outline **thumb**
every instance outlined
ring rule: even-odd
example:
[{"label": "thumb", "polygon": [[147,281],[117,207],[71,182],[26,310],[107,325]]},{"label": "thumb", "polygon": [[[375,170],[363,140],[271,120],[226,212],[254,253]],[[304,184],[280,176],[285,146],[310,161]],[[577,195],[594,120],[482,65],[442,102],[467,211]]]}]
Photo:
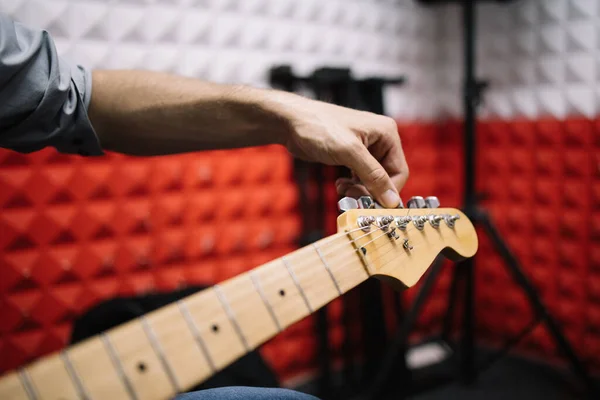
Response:
[{"label": "thumb", "polygon": [[346,162],[346,166],[352,169],[373,197],[383,206],[389,208],[394,208],[398,206],[400,202],[400,198],[397,189],[388,174],[382,166],[372,155],[365,146],[362,144],[353,148],[348,154]]}]

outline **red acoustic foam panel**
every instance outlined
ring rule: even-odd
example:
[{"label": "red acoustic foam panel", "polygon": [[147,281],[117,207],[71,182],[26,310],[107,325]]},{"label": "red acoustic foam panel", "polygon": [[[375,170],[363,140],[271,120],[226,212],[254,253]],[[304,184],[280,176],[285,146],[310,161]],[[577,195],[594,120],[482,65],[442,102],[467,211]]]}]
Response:
[{"label": "red acoustic foam panel", "polygon": [[[50,149],[26,155],[0,150],[0,262],[0,373],[67,345],[73,318],[101,301],[121,295],[137,295],[152,292],[168,292],[190,285],[210,285],[293,251],[301,228],[297,210],[298,192],[292,178],[292,160],[283,148],[277,146],[152,158],[133,158],[112,154],[99,158],[84,158],[62,155]],[[284,376],[289,373],[288,364],[294,370],[311,367],[305,351],[300,350],[284,356],[269,357],[269,361],[280,360],[277,372]],[[310,325],[304,324],[293,340],[301,346],[313,333]],[[284,340],[278,347],[289,348]]]},{"label": "red acoustic foam panel", "polygon": [[[600,372],[600,355],[598,351],[600,297],[597,293],[600,283],[600,170],[600,121],[573,118],[562,121],[551,119],[506,121],[495,120],[478,123],[476,184],[483,195],[482,204],[490,213],[499,230],[519,260],[544,301],[582,357]],[[482,232],[480,236],[480,248],[476,258],[476,289],[477,330],[479,340],[499,344],[504,340],[517,335],[534,318],[528,302]],[[410,163],[411,158],[417,158],[422,149],[406,149],[411,169],[411,179],[419,179],[419,184],[408,184],[408,188],[419,187],[426,182],[437,182],[438,194],[454,188],[451,204],[442,200],[442,205],[457,206],[461,205],[462,183],[461,159],[462,127],[458,121],[439,123],[432,142],[424,141],[422,151],[427,154],[432,143],[444,143],[440,164],[449,168],[442,173],[429,170],[420,162]],[[519,347],[521,352],[552,361],[561,360],[549,335],[540,326]],[[426,328],[441,329],[442,319],[432,304],[444,304],[448,290],[439,290],[434,286],[431,297],[419,318],[416,335]],[[408,304],[416,290],[406,296]],[[455,165],[446,158],[455,160]],[[441,276],[440,281],[449,279]]]}]

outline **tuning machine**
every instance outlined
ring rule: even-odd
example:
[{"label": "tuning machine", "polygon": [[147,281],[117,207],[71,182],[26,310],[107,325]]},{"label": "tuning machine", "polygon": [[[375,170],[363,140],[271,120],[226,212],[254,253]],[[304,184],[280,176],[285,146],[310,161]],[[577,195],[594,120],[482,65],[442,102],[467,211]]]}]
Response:
[{"label": "tuning machine", "polygon": [[409,199],[409,200],[407,204],[408,208],[413,208],[411,209],[418,208],[425,208],[426,204],[425,199],[421,196],[414,196]]},{"label": "tuning machine", "polygon": [[448,227],[453,228],[454,228],[456,219],[457,220],[460,219],[460,215],[456,214],[457,215],[446,215],[445,214],[444,219]]},{"label": "tuning machine", "polygon": [[359,204],[357,200],[351,197],[344,197],[338,201],[338,209],[340,213],[342,213],[353,209],[357,209],[359,208]]},{"label": "tuning machine", "polygon": [[425,198],[425,204],[427,208],[439,208],[440,204],[440,203],[439,199],[435,196],[429,196]]},{"label": "tuning machine", "polygon": [[358,207],[362,209],[371,209],[375,208],[375,203],[371,197],[369,196],[360,196],[358,200]]}]

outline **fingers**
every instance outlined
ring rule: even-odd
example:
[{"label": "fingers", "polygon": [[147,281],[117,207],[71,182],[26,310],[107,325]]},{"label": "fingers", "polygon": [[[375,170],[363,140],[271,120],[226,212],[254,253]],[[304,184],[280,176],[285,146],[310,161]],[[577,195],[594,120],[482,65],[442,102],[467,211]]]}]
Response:
[{"label": "fingers", "polygon": [[394,183],[384,168],[371,154],[365,146],[361,144],[352,146],[350,150],[346,152],[344,159],[345,165],[353,170],[369,193],[383,206],[389,208],[396,208],[400,202],[398,191]]},{"label": "fingers", "polygon": [[395,129],[376,143],[369,149],[374,156],[379,160],[381,164],[388,173],[398,191],[402,190],[408,179],[409,175],[409,170],[398,133]]},{"label": "fingers", "polygon": [[370,196],[368,190],[361,184],[354,180],[346,178],[341,178],[336,181],[336,188],[338,195],[343,196],[347,196],[351,197],[356,198],[363,196]]}]

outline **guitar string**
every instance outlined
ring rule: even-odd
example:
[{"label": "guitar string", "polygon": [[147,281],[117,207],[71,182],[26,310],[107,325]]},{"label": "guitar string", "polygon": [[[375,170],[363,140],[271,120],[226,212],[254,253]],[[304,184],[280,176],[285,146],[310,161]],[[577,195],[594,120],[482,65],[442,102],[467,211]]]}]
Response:
[{"label": "guitar string", "polygon": [[[330,240],[325,239],[323,240],[327,240],[321,244],[327,244],[331,242],[333,242],[339,239],[341,237],[335,237],[337,238],[328,239]],[[347,234],[352,233],[358,230],[364,229],[364,227],[360,227],[344,232]],[[412,209],[411,208],[407,208],[407,214],[404,216],[407,217],[408,215]],[[427,216],[432,215],[430,214],[436,210],[436,208],[435,207],[434,209],[430,209],[432,210]],[[388,209],[391,210],[402,210],[400,209]],[[417,208],[416,208],[417,210],[419,209]]]},{"label": "guitar string", "polygon": [[[229,304],[237,302],[242,298],[246,296],[246,293],[242,293],[241,291],[237,291],[229,296]],[[379,254],[368,263],[371,264],[379,260],[384,256],[394,249],[396,247],[392,247],[391,249],[383,253]],[[349,265],[346,261],[351,258],[354,258],[354,253],[359,249],[353,249],[352,253],[348,253],[349,257],[345,257],[344,264],[341,268],[342,270],[345,266]],[[249,308],[253,308],[247,306],[247,302],[241,302],[245,305],[237,310],[245,312]],[[373,242],[378,240],[387,235],[387,233],[384,233],[380,235],[368,242]],[[394,241],[389,240],[384,244],[378,248],[382,248],[395,243]],[[266,283],[266,281],[261,280],[261,283]],[[200,327],[199,329],[201,332],[202,330]],[[211,324],[208,324],[207,327]]]},{"label": "guitar string", "polygon": [[[384,228],[388,227],[393,221],[381,227],[375,225],[371,225],[376,229],[349,241],[345,241],[329,248],[323,248],[323,245],[317,247],[320,249],[325,251],[321,253],[323,258],[327,255],[333,254],[333,248],[337,248],[345,244],[353,244],[360,239],[370,235],[379,230],[383,232],[382,234],[361,245],[354,249],[353,247],[352,258],[355,252],[362,251],[361,249],[381,237],[388,235],[388,231],[383,231]],[[293,265],[296,269],[304,267],[308,261],[308,263],[313,262],[309,260],[304,260],[297,262]],[[413,223],[405,230],[405,234],[409,234],[416,229],[418,229]],[[347,239],[346,235],[340,235],[334,240],[343,239]],[[293,256],[288,256],[287,261],[293,261]],[[437,209],[432,209],[428,215],[429,215]],[[326,242],[331,244],[335,241],[333,240]],[[371,272],[367,270],[367,274],[371,276]],[[354,228],[353,231],[364,228]],[[302,254],[296,254],[296,258]],[[412,252],[416,249],[413,247]],[[334,284],[336,281],[334,278]]]},{"label": "guitar string", "polygon": [[[383,232],[383,233],[370,240],[369,241],[364,243],[364,247],[365,246],[369,244],[372,243],[381,238],[388,235],[388,232]],[[353,248],[352,252],[347,255],[349,256],[345,259],[354,258],[354,253],[358,251],[361,251],[359,246],[359,248]],[[389,239],[387,243],[381,246],[382,247],[386,246],[387,244],[391,244],[396,243],[395,240]],[[379,257],[385,254],[387,253],[385,253],[372,260],[372,262],[377,261]],[[412,248],[414,250],[419,248],[423,246],[417,246]],[[293,267],[298,267],[303,264],[297,264]],[[343,264],[342,268],[347,265],[349,264]],[[232,298],[234,297],[233,295]]]},{"label": "guitar string", "polygon": [[[393,251],[397,247],[393,246],[390,249],[382,253],[378,251],[378,255],[370,260],[368,264],[371,265],[383,259],[383,257]],[[229,298],[229,304],[235,303],[239,303],[240,298],[245,297],[246,294],[241,292],[236,292]],[[238,312],[243,314],[254,308],[247,303],[249,302],[242,302],[243,306],[237,309]],[[378,240],[388,235],[388,232],[384,232],[365,243],[365,246]],[[395,240],[390,239],[386,241],[386,243],[380,246],[379,249],[395,244]],[[397,260],[397,258],[393,258],[380,265],[384,267]],[[199,327],[198,330],[202,336],[209,332],[206,331]],[[353,258],[355,252],[360,250],[360,248],[354,250],[348,255],[352,254],[352,257],[345,257],[346,259]],[[346,265],[350,265],[344,260],[344,265],[340,268],[343,270]],[[326,304],[339,297],[340,296],[335,296],[333,299],[329,300]],[[422,246],[416,246],[413,250],[420,248]],[[216,357],[216,353],[212,355]],[[299,321],[300,319],[294,322],[294,323]],[[208,324],[207,327],[211,324]]]},{"label": "guitar string", "polygon": [[[358,240],[381,230],[381,234],[366,242],[357,248],[353,248],[353,251],[348,256],[344,256],[345,260],[339,263],[344,263],[341,268],[343,272],[345,266],[350,265],[346,260],[353,257],[357,251],[362,251],[361,248],[382,238],[389,235],[389,232],[382,230],[389,226],[393,221],[381,227],[374,225],[375,230],[362,235],[345,243],[353,244]],[[393,246],[390,249],[382,253],[378,252],[376,257],[367,261],[367,265],[371,265],[383,259],[383,258],[397,247]],[[360,227],[346,232],[342,235],[321,244],[320,249],[325,244],[331,244],[342,238],[347,239],[346,235],[350,232],[354,232],[364,228]],[[239,303],[239,299],[245,295],[244,293],[236,292],[231,297],[229,302],[230,304],[235,302]],[[247,306],[247,302],[242,302],[243,306],[236,311],[243,313],[254,307]],[[397,242],[391,238],[386,243],[380,246],[379,249],[395,244]],[[384,267],[397,260],[397,258],[393,258],[380,265],[380,268]],[[415,226],[411,225],[404,231],[408,234],[418,228]],[[412,248],[412,252],[421,248],[422,246],[417,245]],[[325,254],[330,254],[333,252],[331,246],[328,250]],[[262,283],[266,286],[269,282],[265,279]],[[340,296],[336,296],[327,302],[328,303]],[[436,210],[433,208],[429,215]],[[401,256],[405,257],[405,254],[401,253]],[[370,278],[371,273],[367,271]],[[341,243],[336,246],[333,248],[337,248]],[[410,208],[406,214],[410,213]],[[299,267],[298,263],[295,267]]]},{"label": "guitar string", "polygon": [[[255,308],[246,301],[241,301],[242,306],[237,308],[237,313],[244,314],[250,312]],[[240,300],[246,297],[247,293],[245,293],[241,292],[237,292],[230,297],[230,303],[236,303],[240,304]],[[393,245],[390,249],[380,254],[369,262],[369,264],[373,264],[378,261],[382,261],[383,257],[391,253],[395,248]],[[394,257],[380,265],[381,269],[386,266],[393,262],[398,261],[397,257]],[[389,240],[384,244],[379,247],[382,248],[395,243],[395,241]],[[387,235],[387,232],[378,236],[371,241],[377,240]],[[341,296],[337,295],[330,300],[325,303],[327,304]],[[417,250],[426,246],[416,246],[413,250]],[[308,314],[306,315],[310,315],[310,311],[307,310]],[[343,269],[348,263],[341,267]],[[301,319],[297,319],[294,323],[299,321]],[[274,334],[278,334],[275,331]]]},{"label": "guitar string", "polygon": [[[383,232],[382,234],[369,241],[364,243],[362,246],[353,249],[352,256],[353,258],[354,253],[361,250],[361,248],[367,245],[384,236],[388,235],[388,231],[383,231],[383,229],[390,226],[389,225],[395,221],[393,221],[381,227],[371,224],[375,229],[375,231],[364,234],[356,238],[346,242],[340,243],[333,247],[328,249],[322,256],[328,255],[332,253],[332,249],[348,243],[353,244],[360,239],[372,234],[378,230]],[[332,243],[340,239],[347,239],[346,235],[343,234],[325,243],[325,244]],[[408,234],[418,228],[412,223],[404,232]],[[302,262],[294,265],[297,268],[305,264]],[[427,216],[436,211],[438,209],[431,209]],[[356,231],[364,228],[362,227],[356,228],[350,231]],[[417,249],[422,246],[416,246],[410,251],[413,251]],[[287,259],[288,261],[292,260],[292,257],[288,256]],[[313,261],[307,260],[302,260],[307,262],[311,262]],[[388,243],[394,243],[391,239]],[[321,249],[324,248],[321,246],[317,246]],[[411,209],[410,208],[407,214],[409,214]],[[300,254],[296,254],[296,256],[300,256]],[[274,261],[278,259],[272,260]],[[259,268],[259,266],[255,268]]]},{"label": "guitar string", "polygon": [[[373,263],[382,259],[385,255],[390,253],[395,248],[393,247],[385,252],[380,254],[372,260]],[[247,302],[241,302],[245,305],[237,310],[243,313],[248,312],[249,309],[254,308],[247,305]],[[238,292],[231,297],[231,302],[238,301],[245,294]],[[387,233],[384,233],[369,241],[372,242],[381,238],[387,235]],[[380,246],[380,249],[396,242],[389,240],[384,245]],[[203,332],[202,328],[198,327],[198,334],[203,335],[210,332]],[[213,374],[226,367],[224,365],[223,367],[214,369]],[[387,265],[395,259],[392,259],[382,264],[382,267]],[[341,296],[337,295],[326,303],[326,304]],[[299,319],[293,322],[294,324],[302,319]],[[214,353],[213,357],[217,355],[219,353]],[[279,332],[275,332],[274,335],[275,335]],[[205,326],[209,326],[209,324]],[[186,300],[182,299],[184,301]]]},{"label": "guitar string", "polygon": [[[342,239],[347,239],[347,235],[358,230],[365,229],[365,227],[360,227],[344,232],[340,232],[340,235],[327,241],[322,243],[316,242],[315,243],[320,250],[325,250],[326,251],[321,253],[323,257],[332,254],[333,250],[344,245],[349,243],[353,244],[359,240],[369,235],[374,233],[370,231],[358,237],[353,238],[349,241],[345,241],[338,243],[332,247],[324,248],[325,245],[333,244],[335,242]],[[388,227],[396,221],[391,221],[391,222],[381,227],[377,225],[372,224],[368,225],[375,228],[375,231],[384,229]],[[404,232],[407,234],[411,233],[414,229],[418,229],[413,223],[408,226]],[[433,209],[425,216],[428,217],[437,209]],[[292,255],[287,257],[288,261],[294,256]],[[302,250],[302,248],[295,250],[297,251]],[[361,248],[366,245],[365,243]]]},{"label": "guitar string", "polygon": [[[349,259],[354,257],[354,253],[360,250],[360,249],[352,249],[352,251],[343,257],[346,258],[339,262],[345,262]],[[371,263],[379,260],[379,258],[386,254],[395,248],[393,246],[391,249],[383,253],[378,252],[378,257],[373,259],[372,262],[367,263],[370,265]],[[365,246],[387,235],[387,232],[384,233],[365,243]],[[261,278],[264,287],[268,284],[272,284],[272,280],[267,276],[267,278]],[[395,243],[393,240],[389,240],[384,244],[379,247],[379,249]],[[341,263],[335,263],[339,266],[337,268],[344,270],[344,267],[351,264],[347,263],[340,267],[339,264]],[[366,270],[368,277],[371,277],[371,273]],[[340,271],[337,271],[337,277],[339,278]],[[360,260],[361,264],[364,261]]]}]

